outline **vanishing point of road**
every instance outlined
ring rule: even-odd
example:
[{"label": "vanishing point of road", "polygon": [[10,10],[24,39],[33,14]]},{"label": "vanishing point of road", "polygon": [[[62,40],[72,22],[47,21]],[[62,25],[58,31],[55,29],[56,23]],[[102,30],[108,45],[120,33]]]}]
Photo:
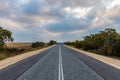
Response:
[{"label": "vanishing point of road", "polygon": [[1,70],[0,71],[0,80],[120,80],[120,70],[111,66],[100,61],[83,54],[71,49],[66,47],[62,44],[56,44],[55,46],[37,54],[22,60]]}]

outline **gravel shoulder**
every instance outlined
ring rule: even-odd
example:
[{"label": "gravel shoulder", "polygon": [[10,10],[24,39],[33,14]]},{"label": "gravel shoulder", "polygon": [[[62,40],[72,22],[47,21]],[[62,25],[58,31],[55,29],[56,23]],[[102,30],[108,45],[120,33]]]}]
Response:
[{"label": "gravel shoulder", "polygon": [[28,57],[32,56],[41,52],[45,50],[54,46],[55,45],[52,46],[38,50],[25,53],[11,57],[0,61],[0,70],[10,65],[14,64],[19,61]]},{"label": "gravel shoulder", "polygon": [[109,57],[104,56],[93,53],[81,50],[73,47],[68,46],[64,45],[67,47],[77,51],[91,57],[101,61],[116,68],[119,69],[120,69],[120,60],[111,58]]}]

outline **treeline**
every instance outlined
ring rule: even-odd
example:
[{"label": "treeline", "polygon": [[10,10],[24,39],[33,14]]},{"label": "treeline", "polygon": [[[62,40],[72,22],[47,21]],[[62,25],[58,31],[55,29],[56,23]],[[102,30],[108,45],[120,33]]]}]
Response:
[{"label": "treeline", "polygon": [[43,42],[37,42],[39,41],[32,43],[31,47],[34,48],[39,48],[49,46],[56,44],[57,42],[53,40],[51,40],[47,43]]},{"label": "treeline", "polygon": [[[55,40],[53,44],[53,40],[49,41],[48,43],[42,42],[40,42],[28,43],[32,45],[29,46],[17,47],[10,48],[12,47],[6,47],[8,46],[0,48],[0,60],[5,59],[5,58],[17,55],[27,52],[40,49],[43,48],[56,44],[56,42]],[[23,43],[23,45],[24,45],[24,44]],[[4,46],[5,46],[5,45],[4,44]]]},{"label": "treeline", "polygon": [[95,34],[91,34],[87,36],[84,37],[84,40],[77,40],[73,42],[67,41],[69,42],[65,42],[65,44],[74,46],[74,47],[82,49],[88,51],[88,50],[96,53],[99,54],[110,56],[115,56],[120,57],[120,34],[115,31],[117,30],[110,28],[106,28],[105,30],[101,31],[100,32]]}]

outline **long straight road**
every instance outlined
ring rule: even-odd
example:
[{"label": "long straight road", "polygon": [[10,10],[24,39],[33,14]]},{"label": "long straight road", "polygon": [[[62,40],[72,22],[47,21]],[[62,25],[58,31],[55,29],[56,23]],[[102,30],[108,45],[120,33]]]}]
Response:
[{"label": "long straight road", "polygon": [[49,49],[44,51],[39,54],[32,56],[21,61],[2,70],[0,70],[0,80],[120,80],[120,75],[119,77],[120,71],[120,70],[113,67],[95,59],[78,52],[66,47],[62,44],[58,44],[53,47]]}]

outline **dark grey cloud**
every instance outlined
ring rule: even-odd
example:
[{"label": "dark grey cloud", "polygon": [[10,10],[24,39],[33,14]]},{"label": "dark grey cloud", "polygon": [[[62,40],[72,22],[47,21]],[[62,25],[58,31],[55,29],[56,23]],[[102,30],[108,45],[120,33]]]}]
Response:
[{"label": "dark grey cloud", "polygon": [[76,7],[74,6],[87,7],[97,5],[97,4],[102,3],[103,0],[45,0],[46,2],[52,5],[58,4],[62,4],[63,6],[67,6]]},{"label": "dark grey cloud", "polygon": [[55,32],[69,32],[78,30],[82,30],[88,28],[90,24],[91,23],[84,19],[78,19],[74,18],[72,19],[64,19],[60,21],[53,23],[50,24],[45,27],[48,31]]},{"label": "dark grey cloud", "polygon": [[39,10],[42,5],[40,1],[38,0],[30,0],[28,3],[24,4],[21,6],[24,12],[29,15],[30,14],[31,15],[35,15],[39,14]]}]

